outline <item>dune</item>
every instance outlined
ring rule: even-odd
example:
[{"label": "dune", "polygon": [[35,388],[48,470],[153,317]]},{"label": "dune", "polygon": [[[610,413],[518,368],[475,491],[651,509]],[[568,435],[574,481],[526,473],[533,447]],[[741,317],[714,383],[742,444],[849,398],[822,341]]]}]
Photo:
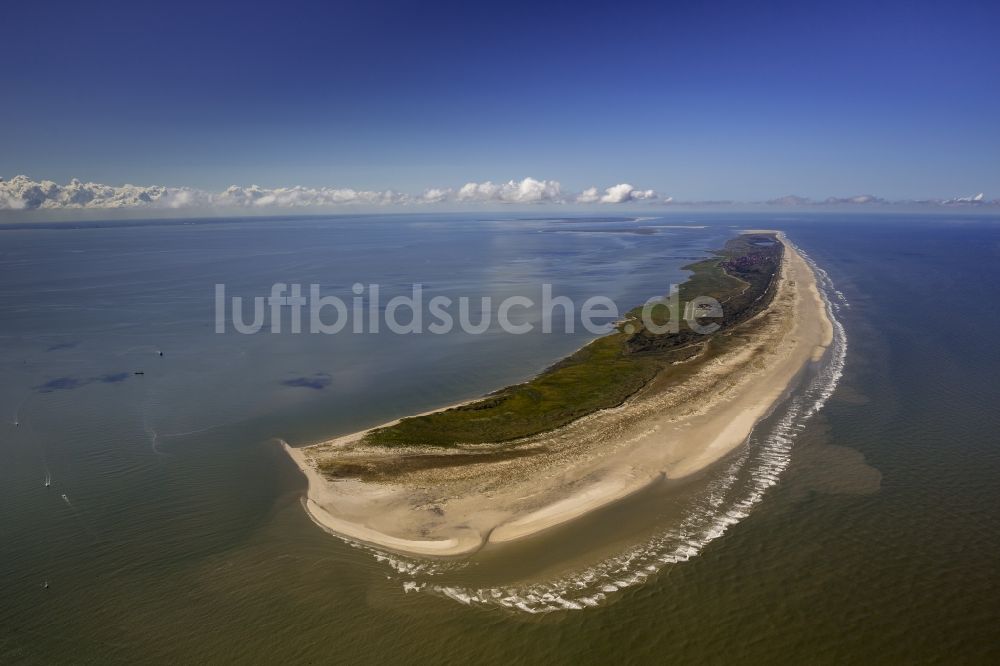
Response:
[{"label": "dune", "polygon": [[[661,480],[681,478],[703,470],[745,443],[753,427],[782,399],[806,365],[819,360],[833,339],[833,329],[811,268],[782,234],[777,235],[785,248],[774,299],[764,312],[726,332],[710,358],[693,358],[694,372],[669,384],[655,380],[618,407],[598,411],[555,430],[501,446],[525,453],[521,457],[413,470],[385,482],[326,478],[318,469],[323,462],[361,456],[368,460],[422,452],[368,446],[362,441],[368,430],[303,448],[284,447],[309,481],[303,505],[315,523],[337,535],[405,554],[435,557],[467,555],[487,546],[528,538],[615,502]],[[434,451],[438,457],[490,451],[492,445],[475,445],[456,451]]]}]

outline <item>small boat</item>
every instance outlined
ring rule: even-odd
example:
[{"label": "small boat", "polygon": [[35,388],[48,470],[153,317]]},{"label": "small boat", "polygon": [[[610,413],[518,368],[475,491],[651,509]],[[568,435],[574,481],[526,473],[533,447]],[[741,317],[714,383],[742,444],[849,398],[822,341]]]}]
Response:
[{"label": "small boat", "polygon": [[44,484],[45,487],[50,487],[51,483],[49,480],[46,480]]},{"label": "small boat", "polygon": [[48,581],[44,581],[43,585],[43,589],[48,589],[49,587],[49,583]]},{"label": "small boat", "polygon": [[158,354],[160,357],[164,356],[164,355],[163,351],[159,351]]},{"label": "small boat", "polygon": [[136,371],[135,370],[134,375],[144,375],[144,371],[140,371],[142,370],[138,371]]}]

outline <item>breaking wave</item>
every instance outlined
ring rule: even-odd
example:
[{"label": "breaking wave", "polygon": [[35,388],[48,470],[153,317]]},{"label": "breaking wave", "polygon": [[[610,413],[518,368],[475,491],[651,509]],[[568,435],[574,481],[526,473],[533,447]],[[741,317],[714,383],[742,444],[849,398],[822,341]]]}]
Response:
[{"label": "breaking wave", "polygon": [[685,562],[701,553],[705,546],[721,536],[732,526],[747,517],[788,466],[795,437],[809,419],[823,407],[841,379],[847,351],[846,331],[835,315],[849,304],[843,294],[835,288],[827,272],[818,266],[807,253],[795,247],[815,272],[819,290],[834,329],[833,341],[817,373],[790,398],[779,405],[772,416],[779,416],[766,433],[755,430],[721,475],[710,482],[705,489],[685,507],[685,518],[680,524],[597,564],[547,582],[493,587],[473,588],[441,584],[434,577],[468,566],[461,562],[429,562],[389,554],[370,549],[374,556],[394,569],[405,592],[428,592],[450,598],[468,605],[501,607],[531,613],[576,610],[597,606],[619,591],[641,584],[666,566]]}]

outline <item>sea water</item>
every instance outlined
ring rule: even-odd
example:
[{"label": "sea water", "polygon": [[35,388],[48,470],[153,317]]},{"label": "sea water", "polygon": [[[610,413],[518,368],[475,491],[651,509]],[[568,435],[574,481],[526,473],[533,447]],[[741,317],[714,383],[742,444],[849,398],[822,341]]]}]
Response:
[{"label": "sea water", "polygon": [[[262,661],[507,660],[526,657],[553,662],[817,656],[824,659],[994,657],[1000,503],[995,380],[1000,358],[993,343],[1000,230],[995,219],[966,215],[809,215],[675,213],[650,219],[525,219],[510,215],[386,216],[29,225],[0,227],[0,662]],[[592,338],[590,333],[512,336],[494,327],[482,335],[215,333],[214,288],[221,282],[229,295],[264,295],[274,282],[314,284],[349,299],[353,283],[379,283],[386,299],[421,282],[428,294],[535,298],[542,282],[577,300],[603,294],[627,310],[684,278],[683,265],[708,255],[738,228],[779,228],[816,263],[838,341],[738,451],[686,485],[634,498],[540,540],[471,563],[437,562],[396,557],[332,537],[314,526],[299,506],[305,482],[274,442],[304,444],[480,394],[529,377]]]}]

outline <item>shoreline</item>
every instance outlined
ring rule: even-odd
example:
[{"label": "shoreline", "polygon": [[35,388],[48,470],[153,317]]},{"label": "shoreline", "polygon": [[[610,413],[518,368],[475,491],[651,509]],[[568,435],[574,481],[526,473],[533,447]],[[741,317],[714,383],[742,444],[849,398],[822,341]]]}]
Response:
[{"label": "shoreline", "polygon": [[367,543],[377,545],[399,552],[420,555],[449,555],[462,553],[474,546],[477,551],[481,541],[476,537],[474,545],[467,539],[463,540],[455,537],[443,540],[417,540],[391,536],[357,523],[338,518],[321,506],[316,500],[316,496],[321,496],[323,486],[329,482],[320,474],[303,453],[304,448],[291,447],[282,439],[282,447],[306,477],[308,483],[307,494],[302,499],[303,507],[314,523],[330,533]]},{"label": "shoreline", "polygon": [[[618,407],[602,410],[547,433],[526,438],[507,447],[530,453],[522,460],[474,463],[444,470],[429,470],[407,476],[402,482],[363,482],[355,479],[327,480],[316,467],[323,456],[340,456],[358,451],[384,457],[406,455],[408,450],[372,451],[365,448],[360,439],[373,428],[301,448],[283,447],[309,481],[303,505],[312,520],[330,533],[408,555],[439,557],[469,555],[488,545],[524,539],[615,503],[665,478],[678,479],[701,471],[739,446],[782,397],[803,368],[819,359],[832,340],[833,329],[817,287],[814,272],[781,233],[777,236],[784,249],[775,298],[767,308],[729,333],[746,339],[712,359],[671,391],[644,389]],[[490,450],[479,445],[472,450]]]}]

